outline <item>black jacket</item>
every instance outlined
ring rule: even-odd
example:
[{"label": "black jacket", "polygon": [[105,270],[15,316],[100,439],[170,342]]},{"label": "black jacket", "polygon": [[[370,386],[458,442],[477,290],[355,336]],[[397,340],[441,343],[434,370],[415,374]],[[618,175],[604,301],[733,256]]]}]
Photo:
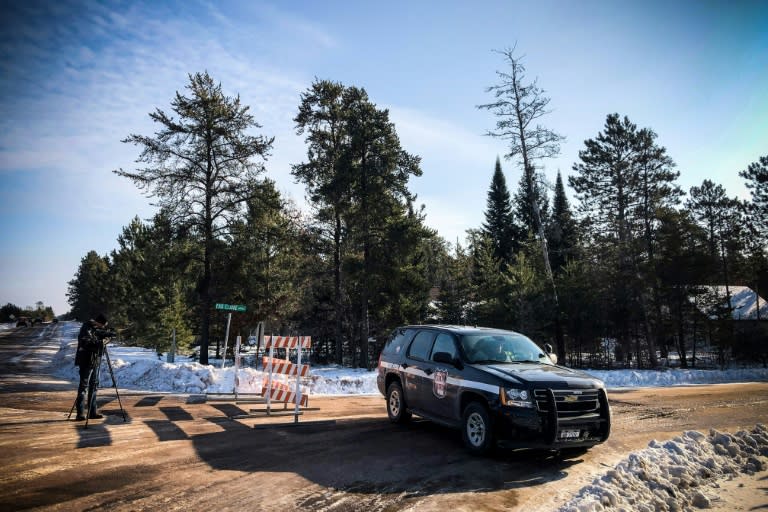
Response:
[{"label": "black jacket", "polygon": [[78,345],[75,360],[75,366],[94,366],[99,357],[101,357],[104,345],[102,340],[98,335],[101,330],[96,325],[93,319],[83,323],[78,336]]}]

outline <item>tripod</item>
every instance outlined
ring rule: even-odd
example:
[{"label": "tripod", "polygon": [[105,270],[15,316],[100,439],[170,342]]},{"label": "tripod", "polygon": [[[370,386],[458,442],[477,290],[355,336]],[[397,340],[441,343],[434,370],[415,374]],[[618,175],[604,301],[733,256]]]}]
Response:
[{"label": "tripod", "polygon": [[[116,378],[115,378],[111,361],[107,348],[107,344],[109,340],[105,340],[101,354],[97,366],[91,371],[95,372],[96,378],[96,382],[94,386],[93,392],[89,393],[88,405],[85,425],[84,428],[88,429],[88,424],[91,412],[95,406],[95,398],[96,392],[99,387],[100,381],[99,376],[103,360],[106,359],[110,376],[112,380],[112,386],[114,387],[122,415],[125,423],[127,420],[126,415],[120,399]],[[77,396],[71,408],[67,419],[69,419],[77,403],[78,398]]]}]

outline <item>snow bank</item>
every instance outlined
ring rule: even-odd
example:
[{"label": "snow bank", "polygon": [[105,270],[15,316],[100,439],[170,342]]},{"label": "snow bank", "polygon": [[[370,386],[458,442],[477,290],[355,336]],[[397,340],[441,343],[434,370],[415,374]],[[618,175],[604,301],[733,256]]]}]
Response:
[{"label": "snow bank", "polygon": [[[170,392],[196,394],[209,393],[233,393],[235,386],[235,373],[232,367],[220,368],[220,361],[210,365],[202,365],[187,358],[176,356],[176,363],[166,363],[151,349],[109,344],[109,352],[118,385],[123,388],[159,392]],[[644,370],[586,370],[592,375],[603,380],[608,388],[647,387],[658,387],[735,382],[768,381],[768,368],[720,370],[690,370],[672,369],[660,371]],[[312,366],[310,376],[303,382],[310,394],[335,395],[351,395],[378,394],[375,371],[328,366]],[[81,324],[75,322],[60,322],[53,335],[54,343],[59,343],[59,350],[52,362],[52,370],[57,376],[73,381],[78,379],[77,370],[74,366],[74,355],[76,348],[76,337]],[[241,393],[260,393],[265,373],[259,369],[248,368],[239,370],[237,391]],[[102,386],[110,386],[111,381],[105,364],[101,374]]]},{"label": "snow bank", "polygon": [[753,382],[768,381],[768,369],[762,368],[745,368],[743,369],[713,370],[679,369],[653,370],[584,370],[589,374],[602,380],[608,388],[647,387],[664,387],[697,384],[710,384],[740,382]]},{"label": "snow bank", "polygon": [[712,430],[708,436],[696,431],[686,431],[680,436],[665,442],[651,441],[646,449],[630,454],[628,458],[581,490],[576,497],[560,508],[558,512],[595,512],[607,510],[630,510],[640,512],[668,511],[673,512],[709,508],[718,495],[718,481],[736,476],[742,473],[751,475],[768,468],[768,427],[759,423],[751,432],[740,431],[733,435]]}]

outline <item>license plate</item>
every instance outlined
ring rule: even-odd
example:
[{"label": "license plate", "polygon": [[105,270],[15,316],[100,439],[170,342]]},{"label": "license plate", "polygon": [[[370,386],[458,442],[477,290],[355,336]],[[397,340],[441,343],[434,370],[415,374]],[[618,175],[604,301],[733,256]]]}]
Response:
[{"label": "license plate", "polygon": [[576,439],[580,437],[580,430],[562,430],[559,434],[559,438],[562,439]]}]

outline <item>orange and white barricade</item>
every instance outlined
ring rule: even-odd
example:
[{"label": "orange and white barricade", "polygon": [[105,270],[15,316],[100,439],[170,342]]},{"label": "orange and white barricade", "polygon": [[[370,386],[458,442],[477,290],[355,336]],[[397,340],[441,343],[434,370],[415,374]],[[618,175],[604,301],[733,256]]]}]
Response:
[{"label": "orange and white barricade", "polygon": [[[265,336],[265,349],[269,349],[269,355],[262,358],[263,367],[267,372],[267,379],[263,386],[262,392],[266,400],[266,414],[271,414],[271,401],[295,404],[294,422],[298,422],[301,406],[306,407],[308,403],[307,391],[302,389],[300,382],[301,378],[309,376],[309,365],[301,364],[302,349],[311,348],[311,336]],[[296,364],[288,360],[274,358],[274,348],[280,348],[288,350],[295,349],[297,353]],[[291,389],[289,385],[272,379],[274,374],[296,376],[295,388]]]},{"label": "orange and white barricade", "polygon": [[268,387],[268,379],[265,378],[262,385],[262,395],[266,397],[269,395],[272,400],[279,402],[290,403],[298,403],[303,407],[308,406],[308,391],[306,388],[302,388],[302,392],[300,397],[297,397],[295,391],[287,384],[277,381],[273,381],[271,384],[271,388]]},{"label": "orange and white barricade", "polygon": [[[295,364],[288,360],[278,359],[272,358],[271,362],[272,366],[272,372],[278,374],[293,376],[298,375],[302,377],[307,377],[309,374],[309,365],[301,365]],[[267,368],[270,362],[268,356],[264,356],[262,359],[263,368]]]}]

